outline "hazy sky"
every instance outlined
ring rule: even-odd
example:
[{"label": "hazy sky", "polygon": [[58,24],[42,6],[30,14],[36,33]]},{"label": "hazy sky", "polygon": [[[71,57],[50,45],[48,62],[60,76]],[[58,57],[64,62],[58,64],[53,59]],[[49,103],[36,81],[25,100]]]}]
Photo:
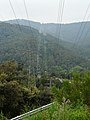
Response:
[{"label": "hazy sky", "polygon": [[[26,2],[27,9],[28,11],[29,19],[35,21],[43,22],[44,23],[48,23],[46,22],[50,23],[52,22],[56,23],[57,21],[58,12],[59,4],[59,0],[25,0]],[[62,22],[64,23],[68,23],[82,21],[84,17],[86,10],[89,4],[90,0],[66,0],[65,3],[64,11],[63,14],[63,18]],[[0,0],[0,20],[4,20],[15,19],[15,17],[9,3],[9,0]],[[22,19],[26,19],[27,17],[25,11],[23,0],[11,0],[12,4],[16,14],[17,18]],[[89,8],[88,12],[87,16],[88,16],[90,15],[90,10]],[[87,17],[86,18],[87,21]],[[88,20],[90,20],[89,18]]]}]

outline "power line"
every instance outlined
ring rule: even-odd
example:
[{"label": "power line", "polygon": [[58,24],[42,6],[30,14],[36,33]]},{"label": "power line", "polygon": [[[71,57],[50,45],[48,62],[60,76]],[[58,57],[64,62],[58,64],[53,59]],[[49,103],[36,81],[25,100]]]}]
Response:
[{"label": "power line", "polygon": [[[36,70],[37,75],[40,75],[41,71],[40,62],[40,50],[41,38],[41,33],[42,31],[41,30],[42,24],[40,24],[39,33],[38,37],[36,38],[38,38],[37,43],[37,69],[36,67],[37,72]],[[29,17],[26,4],[25,0],[23,0],[24,2],[25,9],[27,17],[28,20],[29,18]],[[30,23],[30,21],[28,21],[29,26],[31,26]],[[33,32],[31,33],[33,34]],[[35,35],[33,35],[33,36],[34,36]]]},{"label": "power line", "polygon": [[[83,40],[85,40],[86,39],[90,29],[90,25],[89,28],[87,30],[85,35],[84,36]],[[87,22],[90,17],[90,14],[87,19]],[[87,23],[86,21],[85,25],[89,24]],[[85,27],[84,28],[85,30]],[[83,41],[82,40],[82,42],[83,42]]]},{"label": "power line", "polygon": [[38,36],[37,49],[37,76],[40,77],[41,72],[40,59],[40,54],[41,50],[40,52],[41,44],[41,38],[42,28],[42,24],[40,24],[39,32]]},{"label": "power line", "polygon": [[[30,76],[30,68],[31,68],[31,65],[32,65],[32,72],[34,76],[34,81],[35,81],[35,66],[34,65],[35,65],[35,58],[34,58],[35,56],[34,56],[34,51],[32,51],[32,49],[31,49],[31,54],[29,54],[29,61],[31,59],[31,63],[29,62],[29,76]],[[37,57],[36,57],[36,74],[38,73],[38,74],[40,73],[40,64],[39,64],[39,61],[40,59],[39,59],[39,52],[41,51],[39,49],[40,49],[40,43],[39,43],[40,41],[39,40],[40,40],[40,37],[39,37],[39,40],[37,40],[37,51],[36,51],[37,53],[36,54],[37,54]],[[24,3],[24,8],[25,8],[26,15],[28,20],[28,24],[31,31],[33,38],[35,38],[35,35],[33,34],[32,28],[31,28],[31,23],[30,24],[29,15],[28,15],[28,10],[27,10],[26,1],[25,0],[23,0],[23,3]],[[33,54],[33,60],[32,60],[32,54]],[[35,43],[32,40],[33,44]],[[31,43],[29,43],[31,45]],[[31,48],[31,46],[30,47]],[[28,49],[29,49],[29,48]],[[33,63],[33,64],[32,64]]]},{"label": "power line", "polygon": [[[61,38],[62,34],[61,36],[62,32],[61,34],[62,28],[62,24],[64,11],[65,5],[65,0],[59,0],[59,5],[58,12],[57,23],[58,23],[56,28],[57,30],[56,29],[57,40],[58,40],[56,44],[57,46],[56,50],[58,47],[58,53],[56,54],[60,54],[60,60],[62,63],[62,51],[60,51],[60,44]],[[57,55],[57,57],[58,57],[58,56]],[[58,64],[57,63],[57,65],[58,65]]]},{"label": "power line", "polygon": [[24,5],[27,17],[29,26],[31,29],[31,24],[30,24],[28,12],[25,0],[23,0]]},{"label": "power line", "polygon": [[[11,1],[12,0],[9,0],[9,3],[12,10],[15,18],[18,26],[21,32],[22,32],[22,30],[17,18],[17,17],[12,4]],[[28,15],[26,5],[24,0],[25,9],[27,17],[28,18],[29,18]],[[30,62],[29,60],[29,65],[28,69],[29,73],[29,78],[30,76],[30,72],[31,74],[30,67]],[[27,44],[28,49],[28,50],[29,55],[28,53],[30,59],[31,56],[30,55],[31,52],[29,48],[31,47],[28,47],[28,46]],[[30,24],[28,25],[30,26]],[[32,27],[30,27],[30,28],[31,28]],[[29,81],[28,82],[29,84]]]},{"label": "power line", "polygon": [[[82,36],[86,25],[86,23],[84,23],[85,20],[87,16],[88,11],[90,7],[90,3],[89,2],[87,9],[86,7],[86,11],[82,21],[79,28],[74,42],[72,47],[73,47],[74,50],[75,48],[78,44],[81,39]],[[78,49],[78,52],[82,52],[81,49]],[[77,61],[76,56],[74,59],[76,59],[75,61],[77,62]],[[88,21],[89,16],[87,19]]]},{"label": "power line", "polygon": [[44,35],[44,44],[43,42],[44,46],[44,54],[45,66],[45,72],[48,72],[47,59],[47,46],[46,35]]},{"label": "power line", "polygon": [[84,38],[82,39],[85,40],[86,39],[88,34],[90,30],[90,26],[87,30],[87,31]]},{"label": "power line", "polygon": [[[73,47],[75,47],[75,45],[77,41],[77,46],[80,39],[81,39],[83,33],[86,25],[84,22],[84,26],[83,26],[83,23],[87,15],[88,11],[90,7],[90,3],[88,5],[87,9],[86,9],[86,12],[85,12],[84,18],[83,18],[83,21],[81,22],[79,30],[78,31]],[[81,35],[80,32],[81,32]],[[83,30],[81,31],[81,30]],[[88,17],[89,18],[89,17]],[[83,27],[83,28],[82,27]]]},{"label": "power line", "polygon": [[[31,74],[32,70],[33,72],[34,67],[33,65],[33,68],[31,68],[32,66],[31,67],[32,63],[32,52],[31,43],[29,43],[31,42],[27,43],[28,51],[29,49],[28,56],[28,70],[29,74],[28,72],[29,76],[29,80],[31,76]],[[32,32],[30,23],[29,18],[29,17],[26,4],[25,0],[23,0],[25,10],[26,14],[29,27],[30,31]],[[28,86],[29,88],[29,83]],[[32,35],[33,35],[33,34],[32,33]],[[30,46],[29,47],[29,45],[30,45]]]},{"label": "power line", "polygon": [[22,32],[22,30],[17,18],[16,14],[14,10],[13,6],[11,2],[11,0],[9,0],[9,3],[12,10],[15,18],[18,26],[21,32]]},{"label": "power line", "polygon": [[62,22],[64,9],[65,4],[65,0],[64,0],[62,6],[61,18],[60,30],[60,35],[61,37],[61,32]]},{"label": "power line", "polygon": [[59,1],[58,16],[57,21],[58,23],[59,21],[58,25],[60,26],[57,26],[58,32],[56,30],[58,37],[59,40],[61,36],[62,23],[64,10],[65,4],[65,0],[60,1],[60,0]]}]

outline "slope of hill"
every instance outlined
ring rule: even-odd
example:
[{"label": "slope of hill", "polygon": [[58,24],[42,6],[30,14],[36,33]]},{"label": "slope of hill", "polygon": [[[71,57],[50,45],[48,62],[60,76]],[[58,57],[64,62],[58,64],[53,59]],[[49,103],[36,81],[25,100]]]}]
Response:
[{"label": "slope of hill", "polygon": [[[6,23],[0,23],[0,62],[6,61],[7,60],[11,60],[13,59],[19,61],[17,62],[21,62],[26,65],[31,65],[31,71],[33,71],[33,67],[36,72],[37,68],[37,61],[39,62],[39,68],[42,72],[46,70],[50,71],[48,72],[52,71],[52,68],[58,66],[60,69],[60,67],[64,69],[68,69],[76,65],[78,65],[86,67],[90,66],[90,61],[81,57],[79,53],[75,53],[75,52],[70,50],[70,49],[64,47],[63,44],[65,44],[65,42],[61,44],[58,43],[58,39],[48,34],[45,35],[32,28],[24,26],[13,25]],[[39,58],[39,61],[37,59]],[[39,50],[38,48],[39,45]]]},{"label": "slope of hill", "polygon": [[[57,33],[59,32],[56,32],[60,29],[60,25],[61,25],[62,28],[61,33],[61,38],[65,41],[71,42],[75,42],[75,39],[77,39],[77,36],[78,32],[81,34],[80,44],[79,42],[80,45],[82,40],[83,42],[82,46],[83,45],[88,44],[88,42],[90,46],[90,40],[88,40],[90,37],[90,22],[82,22],[67,24],[57,24],[52,23],[42,24],[38,22],[36,22],[30,21],[30,22],[31,27],[32,27],[39,30],[41,26],[42,31],[43,31],[54,36],[54,37],[58,37]],[[28,23],[29,21],[27,20],[22,19],[18,19],[19,24],[22,25],[26,26],[30,25]],[[12,24],[17,24],[17,21],[15,20],[11,20],[9,21],[5,21]],[[84,41],[84,39],[86,35],[87,33],[87,37]],[[82,23],[82,28],[80,29],[81,26]],[[79,34],[78,40],[80,37],[80,36]],[[83,30],[83,33],[82,35],[82,31],[82,29]],[[78,30],[81,30],[81,31],[80,31]],[[83,29],[84,28],[84,31]]]},{"label": "slope of hill", "polygon": [[[81,22],[77,23],[65,24],[61,24],[63,25],[51,23],[46,24],[42,24],[38,22],[35,22],[21,19],[21,20],[19,19],[18,21],[20,25],[24,25],[27,26],[30,24],[27,22],[30,22],[31,27],[36,28],[34,29],[40,30],[40,29],[44,32],[42,33],[47,33],[57,38],[60,37],[61,37],[61,39],[66,42],[66,41],[69,42],[69,44],[67,42],[67,44],[63,44],[66,45],[68,44],[68,45],[69,49],[71,47],[72,50],[72,46],[71,42],[72,43],[74,44],[75,42],[75,47],[77,50],[77,46],[76,48],[77,44],[80,48],[81,47],[82,50],[81,51],[82,56],[84,56],[89,59],[90,59],[90,22]],[[5,21],[12,24],[17,24],[17,21],[15,20],[11,20],[9,21]],[[59,36],[59,33],[58,35],[60,28],[61,25],[62,30],[61,28],[61,36]]]}]

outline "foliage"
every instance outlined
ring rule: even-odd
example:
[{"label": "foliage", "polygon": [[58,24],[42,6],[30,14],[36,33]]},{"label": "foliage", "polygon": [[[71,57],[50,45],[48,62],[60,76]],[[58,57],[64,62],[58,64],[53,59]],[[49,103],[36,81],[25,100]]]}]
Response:
[{"label": "foliage", "polygon": [[43,86],[43,90],[37,88],[34,83],[36,82],[36,80],[34,76],[32,75],[29,79],[28,75],[28,71],[24,70],[26,69],[20,66],[22,65],[16,63],[15,61],[9,61],[2,64],[0,64],[0,111],[2,111],[3,115],[7,117],[7,118],[11,118],[23,113],[31,110],[40,106],[50,103],[52,99],[52,96],[49,89],[45,90]]},{"label": "foliage", "polygon": [[90,71],[88,72],[87,72],[83,75],[84,79],[83,86],[83,91],[82,89],[83,95],[84,103],[88,105],[89,107],[90,105]]},{"label": "foliage", "polygon": [[7,120],[4,116],[2,112],[0,114],[0,120]]},{"label": "foliage", "polygon": [[[62,30],[63,40],[61,37],[62,41],[59,43],[64,46],[64,47],[76,52],[76,54],[81,53],[79,54],[83,56],[81,57],[85,57],[89,59],[90,59],[90,39],[89,41],[90,36],[90,32],[89,30],[87,36],[86,40],[84,40],[85,36],[85,34],[82,35],[82,39],[78,41],[80,43],[78,43],[80,45],[77,45],[77,43],[76,44],[73,48],[73,46],[74,40],[73,40],[78,33],[78,29],[81,23],[83,25],[85,24],[86,26],[84,30],[84,33],[86,33],[88,28],[89,28],[90,24],[90,22],[86,21],[87,22],[84,22],[80,23],[82,22],[67,24],[62,24]],[[56,38],[58,38],[59,37],[58,32],[59,34],[59,29],[60,29],[58,24],[49,23],[47,24],[42,24],[42,32],[43,31],[46,33],[51,35],[55,37]],[[39,22],[30,21],[31,25],[31,27],[36,29],[38,30],[40,29],[40,25],[41,25]],[[19,20],[21,19],[18,20],[20,24],[25,26],[29,26],[28,22],[26,21],[28,20]],[[6,22],[13,24],[17,24],[16,20],[11,20]],[[57,33],[56,31],[57,28]]]},{"label": "foliage", "polygon": [[[90,72],[86,72],[86,73],[81,72],[80,74],[76,72],[71,74],[71,80],[64,79],[64,80],[60,82],[61,79],[54,76],[49,76],[48,74],[42,75],[39,78],[35,76],[31,75],[31,77],[28,77],[28,72],[25,67],[25,66],[18,64],[14,61],[9,61],[2,64],[0,64],[0,111],[2,111],[3,115],[7,117],[7,118],[11,118],[23,113],[29,111],[33,109],[49,103],[53,100],[53,96],[54,95],[55,98],[58,102],[66,107],[66,112],[68,112],[68,106],[65,104],[68,103],[69,105],[73,105],[75,108],[74,108],[70,106],[69,110],[74,111],[74,112],[71,112],[71,117],[75,116],[79,119],[77,116],[77,112],[78,114],[78,116],[83,116],[83,119],[87,113],[86,111],[86,114],[82,107],[81,107],[77,110],[75,111],[76,105],[77,106],[85,104],[90,105],[90,81]],[[53,116],[52,114],[52,110],[49,111],[50,118],[52,118],[56,115]],[[53,95],[52,95],[50,89],[51,86],[53,86],[52,88]],[[83,111],[79,112],[79,109],[80,109],[82,108]],[[51,85],[50,87],[50,80],[51,81]],[[59,112],[58,115],[59,117]]]},{"label": "foliage", "polygon": [[67,104],[64,106],[62,105],[61,107],[59,104],[55,103],[54,106],[53,104],[51,108],[50,106],[50,108],[46,110],[31,116],[32,117],[25,118],[22,120],[89,120],[90,118],[90,113],[88,111],[86,106],[77,105],[76,107],[70,106]]},{"label": "foliage", "polygon": [[[0,60],[1,64],[3,61],[14,60],[19,62],[17,63],[22,63],[26,66],[28,67],[29,63],[31,63],[30,66],[30,70],[32,74],[35,70],[35,74],[37,74],[37,67],[36,69],[37,63],[37,53],[39,57],[39,66],[40,71],[42,74],[46,71],[46,67],[45,65],[46,63],[48,67],[47,71],[51,74],[53,73],[56,75],[60,76],[60,75],[64,76],[65,72],[66,72],[73,67],[77,65],[86,68],[90,66],[90,61],[83,56],[83,58],[78,52],[74,52],[60,43],[59,45],[58,40],[58,39],[47,34],[46,36],[41,33],[41,34],[36,30],[35,29],[24,26],[20,26],[21,30],[19,29],[18,25],[12,25],[5,23],[0,23],[0,52],[1,50],[0,56]],[[38,52],[38,43],[40,46],[39,45],[40,49]],[[46,51],[45,49],[46,46]],[[34,70],[33,69],[34,67]]]},{"label": "foliage", "polygon": [[81,74],[77,73],[73,73],[72,75],[72,79],[70,80],[63,80],[62,86],[61,89],[58,89],[55,87],[52,88],[52,91],[55,97],[60,104],[62,104],[63,100],[64,97],[66,100],[66,101],[69,100],[71,104],[77,105],[75,104],[79,103],[83,103],[89,105],[90,105],[90,93],[89,95],[90,91],[90,72],[88,72]]}]

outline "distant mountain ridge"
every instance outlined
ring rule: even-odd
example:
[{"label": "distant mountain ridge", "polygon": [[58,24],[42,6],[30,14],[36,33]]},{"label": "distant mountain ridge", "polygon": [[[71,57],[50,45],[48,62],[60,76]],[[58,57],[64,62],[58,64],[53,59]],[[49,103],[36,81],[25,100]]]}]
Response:
[{"label": "distant mountain ridge", "polygon": [[[31,27],[43,32],[44,34],[46,33],[51,35],[57,38],[60,38],[64,43],[65,47],[69,46],[68,47],[70,50],[70,47],[72,51],[73,49],[72,45],[73,46],[75,46],[74,50],[75,49],[78,51],[76,52],[81,51],[82,56],[86,56],[86,58],[90,59],[90,23],[89,21],[87,22],[69,23],[71,24],[57,24],[53,23],[41,24],[40,22],[36,22],[22,19],[18,19],[18,22],[20,25],[29,26],[29,23]],[[17,20],[10,20],[5,22],[12,24],[17,24]],[[81,50],[78,50],[78,48],[81,48]],[[60,29],[61,26],[61,32],[59,31]]]},{"label": "distant mountain ridge", "polygon": [[[46,67],[48,67],[48,72],[53,71],[53,68],[57,69],[58,66],[60,70],[62,68],[66,70],[71,68],[74,66],[79,65],[83,67],[84,67],[88,68],[86,67],[90,66],[90,61],[84,57],[83,57],[78,53],[80,52],[76,52],[70,49],[69,48],[69,44],[66,42],[60,42],[60,44],[58,43],[58,39],[48,34],[44,35],[43,33],[39,33],[39,31],[33,28],[29,28],[31,27],[21,25],[19,29],[19,27],[18,25],[6,23],[0,23],[0,62],[6,61],[9,60],[15,60],[24,64],[27,66],[28,66],[30,61],[31,65],[31,70],[32,72],[34,67],[36,71],[37,69],[37,55],[39,56],[39,60],[40,66],[41,71],[45,71]],[[40,48],[38,53],[38,50],[38,43]]]},{"label": "distant mountain ridge", "polygon": [[[74,43],[76,39],[78,40],[80,45],[84,45],[84,46],[88,45],[89,47],[90,43],[90,39],[89,41],[90,35],[90,23],[89,21],[87,22],[69,23],[71,24],[60,24],[50,23],[42,24],[38,22],[35,22],[27,20],[22,19],[18,19],[18,21],[20,25],[29,26],[29,21],[31,26],[32,27],[38,30],[42,29],[43,32],[53,35],[54,37],[61,37],[62,40],[63,38],[63,40],[68,42],[72,42]],[[17,24],[17,21],[15,20],[8,20],[10,21],[5,21],[12,24]],[[57,32],[58,30],[59,32],[60,27],[61,25],[61,36],[58,35]],[[84,39],[85,36],[87,36],[85,40]],[[79,32],[79,36],[77,36],[78,34]],[[83,43],[80,42],[84,41],[83,42]],[[81,26],[81,30],[80,28]]]}]

